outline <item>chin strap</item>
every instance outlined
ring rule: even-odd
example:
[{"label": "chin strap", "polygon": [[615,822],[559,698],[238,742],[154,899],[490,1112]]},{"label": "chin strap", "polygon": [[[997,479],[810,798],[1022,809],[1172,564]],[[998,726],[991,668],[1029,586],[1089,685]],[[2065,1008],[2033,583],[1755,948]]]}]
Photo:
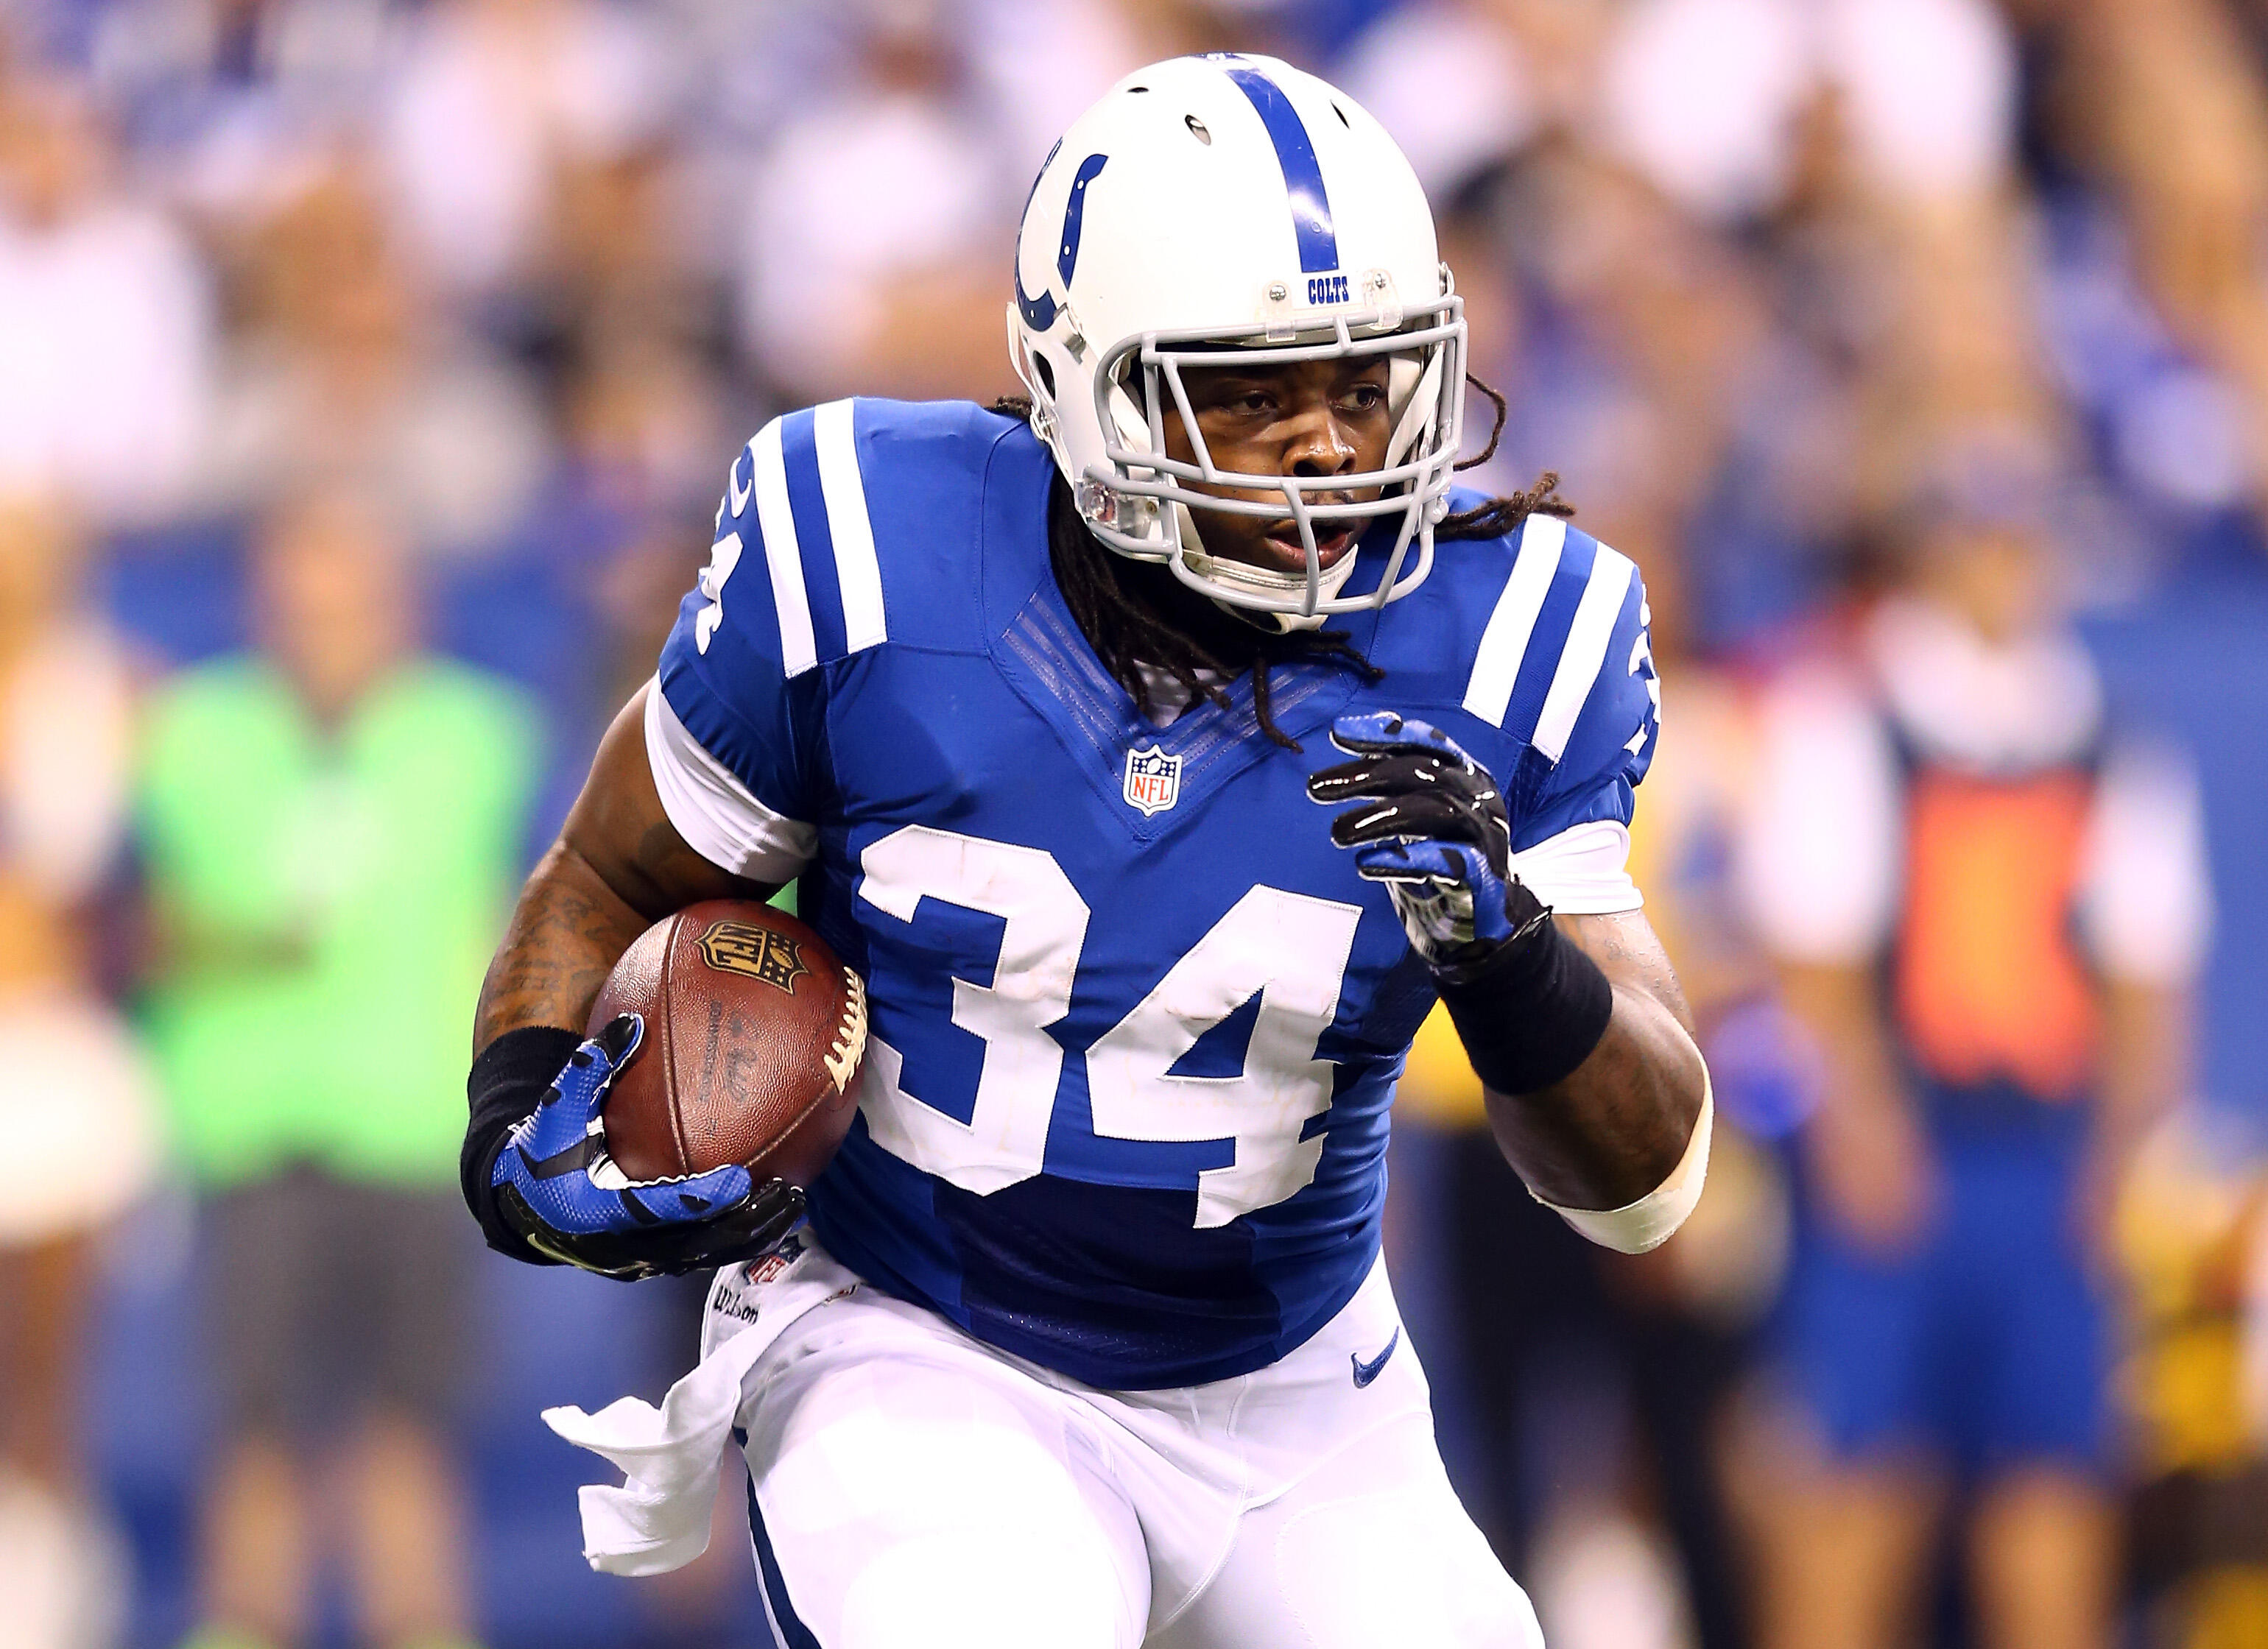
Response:
[{"label": "chin strap", "polygon": [[[1279,573],[1214,557],[1206,552],[1192,509],[1177,500],[1172,505],[1182,544],[1181,558],[1190,571],[1204,578],[1273,595],[1298,596],[1306,590],[1305,574]],[[1321,612],[1308,616],[1245,607],[1216,595],[1209,595],[1214,605],[1267,634],[1284,635],[1322,629],[1330,616]],[[1351,544],[1334,565],[1322,570],[1318,586],[1318,601],[1334,599],[1352,575],[1359,547]]]}]

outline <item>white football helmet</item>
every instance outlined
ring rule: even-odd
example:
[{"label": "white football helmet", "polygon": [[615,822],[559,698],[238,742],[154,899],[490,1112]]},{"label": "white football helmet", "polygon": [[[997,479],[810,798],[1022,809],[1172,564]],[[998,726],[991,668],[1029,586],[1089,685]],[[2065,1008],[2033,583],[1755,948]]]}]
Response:
[{"label": "white football helmet", "polygon": [[[1164,61],[1127,77],[1074,122],[1043,166],[1024,210],[1008,322],[1011,360],[1034,400],[1033,428],[1052,452],[1095,536],[1123,555],[1167,564],[1180,581],[1228,606],[1272,615],[1281,629],[1314,627],[1328,615],[1382,605],[1413,591],[1427,574],[1458,448],[1465,358],[1464,322],[1421,187],[1398,147],[1370,114],[1328,84],[1273,58],[1221,54]],[[1283,362],[1388,355],[1392,435],[1383,469],[1303,478],[1221,470],[1211,460],[1182,383],[1183,370],[1219,364],[1225,348]],[[1304,576],[1206,556],[1192,509],[1293,520],[1307,555]],[[1352,549],[1327,570],[1319,563],[1315,523],[1400,517],[1399,532],[1374,592],[1342,595],[1359,556]],[[1167,456],[1163,419],[1170,405],[1190,437],[1195,463]],[[1192,482],[1281,494],[1281,500],[1224,499],[1193,490]],[[1308,493],[1380,490],[1369,502],[1310,503]]]}]

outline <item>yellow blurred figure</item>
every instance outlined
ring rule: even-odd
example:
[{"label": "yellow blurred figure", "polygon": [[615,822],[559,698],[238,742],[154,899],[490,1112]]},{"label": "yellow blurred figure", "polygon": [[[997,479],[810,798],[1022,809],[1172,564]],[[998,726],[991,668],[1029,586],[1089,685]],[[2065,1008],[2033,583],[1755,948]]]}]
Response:
[{"label": "yellow blurred figure", "polygon": [[2186,1115],[2163,1126],[2140,1152],[2116,1204],[2112,1237],[2133,1320],[2118,1372],[2118,1395],[2132,1426],[2139,1483],[2130,1512],[2138,1584],[2164,1598],[2163,1640],[2182,1649],[2237,1649],[2268,1642],[2268,1179],[2254,1163],[2233,1168]]}]

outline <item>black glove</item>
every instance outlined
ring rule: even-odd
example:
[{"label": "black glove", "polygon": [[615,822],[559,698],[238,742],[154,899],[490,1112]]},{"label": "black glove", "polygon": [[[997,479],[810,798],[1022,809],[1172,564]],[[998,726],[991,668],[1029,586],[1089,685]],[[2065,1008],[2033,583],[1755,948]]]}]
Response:
[{"label": "black glove", "polygon": [[1613,1012],[1613,987],[1598,966],[1552,924],[1550,909],[1510,871],[1511,837],[1506,807],[1497,781],[1448,736],[1427,724],[1386,711],[1338,718],[1331,734],[1334,743],[1358,759],[1314,774],[1307,785],[1311,799],[1326,805],[1353,803],[1331,823],[1334,842],[1354,849],[1359,874],[1384,884],[1416,951],[1426,960],[1476,1072],[1495,1092],[1518,1095],[1547,1087],[1576,1070],[1602,1039]]},{"label": "black glove", "polygon": [[1323,805],[1355,804],[1332,820],[1332,840],[1354,850],[1359,873],[1385,885],[1414,946],[1437,970],[1480,967],[1500,948],[1534,931],[1548,912],[1509,872],[1510,831],[1506,805],[1495,779],[1448,736],[1428,724],[1384,711],[1340,717],[1331,731],[1333,743],[1359,759],[1314,773],[1307,785],[1311,799]]}]

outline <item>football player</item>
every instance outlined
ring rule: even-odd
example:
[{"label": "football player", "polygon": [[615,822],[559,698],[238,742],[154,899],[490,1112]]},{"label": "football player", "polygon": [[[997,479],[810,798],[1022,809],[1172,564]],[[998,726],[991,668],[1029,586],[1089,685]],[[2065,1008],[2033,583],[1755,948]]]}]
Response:
[{"label": "football player", "polygon": [[[1677,988],[1625,869],[1626,823],[1657,732],[1645,596],[1630,561],[1571,528],[1548,491],[1495,501],[1453,491],[1466,358],[1462,314],[1418,183],[1386,132],[1342,92],[1276,60],[1229,55],[1170,61],[1130,75],[1073,125],[1039,173],[1022,220],[1007,323],[1029,407],[837,401],[771,422],[733,459],[711,558],[650,682],[615,722],[562,837],[532,876],[480,1003],[465,1189],[494,1247],[619,1276],[718,1265],[704,1359],[659,1411],[629,1403],[553,1423],[627,1467],[628,1486],[584,1491],[593,1561],[633,1573],[682,1562],[706,1537],[716,1447],[729,1426],[747,1455],[753,1541],[776,1633],[795,1649],[945,1643],[1060,1649],[1535,1645],[1535,1616],[1454,1498],[1433,1446],[1425,1385],[1379,1263],[1388,1104],[1413,1032],[1439,997],[1485,1084],[1495,1135],[1533,1192],[1597,1241],[1635,1251],[1665,1239],[1698,1196],[1710,1131],[1707,1080]],[[605,1159],[600,1102],[634,1030],[577,1034],[614,961],[645,925],[697,899],[762,895],[794,880],[804,917],[866,979],[872,1017],[858,1123],[809,1196],[737,1169],[630,1185]]]}]

